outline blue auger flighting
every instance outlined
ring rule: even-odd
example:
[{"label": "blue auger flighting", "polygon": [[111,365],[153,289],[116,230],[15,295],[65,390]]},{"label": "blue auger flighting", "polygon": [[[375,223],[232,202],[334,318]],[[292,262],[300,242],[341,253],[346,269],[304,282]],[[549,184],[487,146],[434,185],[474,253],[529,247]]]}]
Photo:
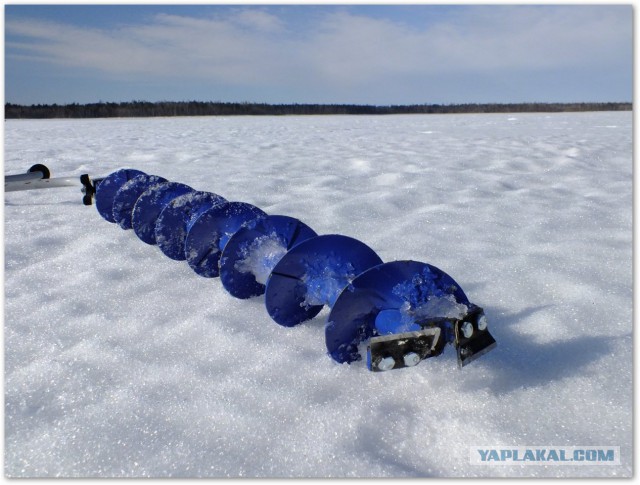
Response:
[{"label": "blue auger flighting", "polygon": [[415,366],[423,360],[440,355],[448,343],[455,347],[460,368],[493,349],[497,343],[489,332],[484,310],[470,301],[458,283],[445,272],[429,264],[411,260],[401,260],[384,263],[375,251],[359,240],[340,234],[319,235],[301,220],[285,215],[272,215],[249,203],[229,200],[217,194],[196,190],[187,185],[129,168],[118,169],[105,177],[92,179],[85,173],[79,178],[52,178],[47,166],[36,164],[25,174],[5,176],[5,192],[43,188],[82,185],[84,205],[95,205],[101,217],[125,230],[132,230],[141,241],[158,247],[164,255],[174,260],[185,261],[196,274],[205,278],[219,278],[226,291],[236,298],[245,299],[264,294],[267,313],[280,326],[291,327],[312,319],[327,305],[330,310],[325,326],[326,352],[337,363],[352,363],[366,356],[367,368],[376,372]]}]

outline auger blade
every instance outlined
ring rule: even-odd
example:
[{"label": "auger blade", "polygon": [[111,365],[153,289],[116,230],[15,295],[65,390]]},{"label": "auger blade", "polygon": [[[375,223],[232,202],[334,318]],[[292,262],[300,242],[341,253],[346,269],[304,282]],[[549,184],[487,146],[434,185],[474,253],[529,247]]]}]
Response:
[{"label": "auger blade", "polygon": [[422,330],[381,336],[371,338],[367,349],[367,367],[375,372],[414,366],[426,358],[438,355],[442,352],[444,345],[439,326]]},{"label": "auger blade", "polygon": [[497,344],[493,336],[489,333],[486,318],[483,309],[475,306],[463,320],[456,322],[455,329],[455,346],[457,351],[458,363],[458,367],[462,368],[495,348]]},{"label": "auger blade", "polygon": [[341,235],[322,235],[305,241],[290,249],[274,268],[266,284],[265,301],[267,310],[272,319],[282,326],[293,326],[310,319],[317,315],[325,305],[332,306],[339,293],[359,274],[372,267],[382,263],[378,255],[365,244],[355,239]]},{"label": "auger blade", "polygon": [[186,237],[184,249],[187,262],[194,271],[201,276],[210,278],[219,276],[219,260],[222,252],[227,242],[233,234],[249,221],[267,216],[262,210],[250,204],[242,202],[225,202],[214,206],[200,214],[190,227]]},{"label": "auger blade", "polygon": [[236,298],[245,299],[255,296],[262,295],[265,291],[265,284],[273,268],[286,252],[298,244],[311,238],[316,237],[317,233],[308,226],[296,218],[282,215],[272,215],[249,222],[232,235],[222,252],[219,263],[220,279],[225,289]]},{"label": "auger blade", "polygon": [[215,193],[195,191],[177,197],[167,204],[158,217],[155,226],[155,237],[157,245],[166,256],[174,260],[186,260],[185,249],[185,244],[188,232],[191,227],[201,214],[214,206],[228,201]]},{"label": "auger blade", "polygon": [[154,175],[141,174],[132,178],[123,184],[116,193],[113,199],[112,210],[112,216],[116,223],[124,230],[132,229],[132,212],[138,198],[148,189],[158,184],[168,182],[165,178]]},{"label": "auger blade", "polygon": [[126,182],[139,175],[146,175],[142,171],[134,169],[120,169],[106,176],[95,188],[95,204],[99,214],[106,220],[112,223],[116,222],[113,216],[113,202],[118,191]]},{"label": "auger blade", "polygon": [[173,182],[165,182],[152,186],[140,195],[135,204],[132,213],[132,224],[135,234],[144,242],[151,245],[156,245],[155,232],[155,225],[158,218],[163,209],[175,198],[184,194],[194,192],[194,189],[184,184]]}]

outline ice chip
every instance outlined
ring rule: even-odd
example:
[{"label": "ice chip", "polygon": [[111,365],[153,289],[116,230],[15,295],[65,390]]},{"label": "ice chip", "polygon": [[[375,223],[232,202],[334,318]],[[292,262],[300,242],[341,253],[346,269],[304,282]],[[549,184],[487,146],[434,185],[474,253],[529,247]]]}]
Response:
[{"label": "ice chip", "polygon": [[300,305],[306,308],[319,305],[328,305],[332,307],[342,290],[350,284],[356,276],[352,263],[342,261],[338,256],[318,256],[312,260],[307,262],[307,272],[303,275],[302,280],[306,287],[306,295]]},{"label": "ice chip", "polygon": [[286,253],[287,249],[278,236],[274,233],[262,236],[257,238],[249,245],[242,249],[243,258],[237,261],[234,266],[236,270],[242,273],[252,273],[258,283],[265,285],[267,280],[273,269]]},{"label": "ice chip", "polygon": [[413,312],[416,318],[416,319],[441,318],[447,318],[459,320],[465,317],[468,311],[468,307],[462,303],[458,303],[453,295],[446,295],[444,296],[432,296],[428,297],[427,302],[417,307]]}]

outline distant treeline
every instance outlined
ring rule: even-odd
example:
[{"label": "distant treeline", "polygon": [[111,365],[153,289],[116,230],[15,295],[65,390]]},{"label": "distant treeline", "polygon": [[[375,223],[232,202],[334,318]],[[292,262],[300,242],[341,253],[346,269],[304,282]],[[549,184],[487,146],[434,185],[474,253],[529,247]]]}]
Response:
[{"label": "distant treeline", "polygon": [[283,104],[216,102],[155,102],[133,101],[120,103],[104,102],[87,104],[45,105],[40,104],[27,106],[8,103],[5,106],[5,119],[76,118],[143,117],[265,115],[372,115],[395,114],[436,114],[459,113],[507,113],[552,112],[609,111],[632,111],[632,104],[623,102],[599,103],[525,103],[503,104],[446,104],[396,105],[384,106],[345,104]]}]

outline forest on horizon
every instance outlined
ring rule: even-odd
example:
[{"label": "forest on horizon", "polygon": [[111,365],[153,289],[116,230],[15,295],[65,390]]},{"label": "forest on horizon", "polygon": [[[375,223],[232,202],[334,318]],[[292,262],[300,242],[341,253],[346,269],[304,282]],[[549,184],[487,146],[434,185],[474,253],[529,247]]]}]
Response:
[{"label": "forest on horizon", "polygon": [[143,117],[203,116],[274,115],[364,115],[409,114],[488,113],[566,112],[597,111],[632,111],[632,103],[626,102],[586,103],[491,103],[388,105],[384,106],[352,104],[275,104],[244,102],[202,102],[198,101],[176,102],[164,101],[158,102],[133,101],[129,102],[103,102],[84,104],[50,104],[22,105],[9,103],[5,103],[5,119],[85,118]]}]

